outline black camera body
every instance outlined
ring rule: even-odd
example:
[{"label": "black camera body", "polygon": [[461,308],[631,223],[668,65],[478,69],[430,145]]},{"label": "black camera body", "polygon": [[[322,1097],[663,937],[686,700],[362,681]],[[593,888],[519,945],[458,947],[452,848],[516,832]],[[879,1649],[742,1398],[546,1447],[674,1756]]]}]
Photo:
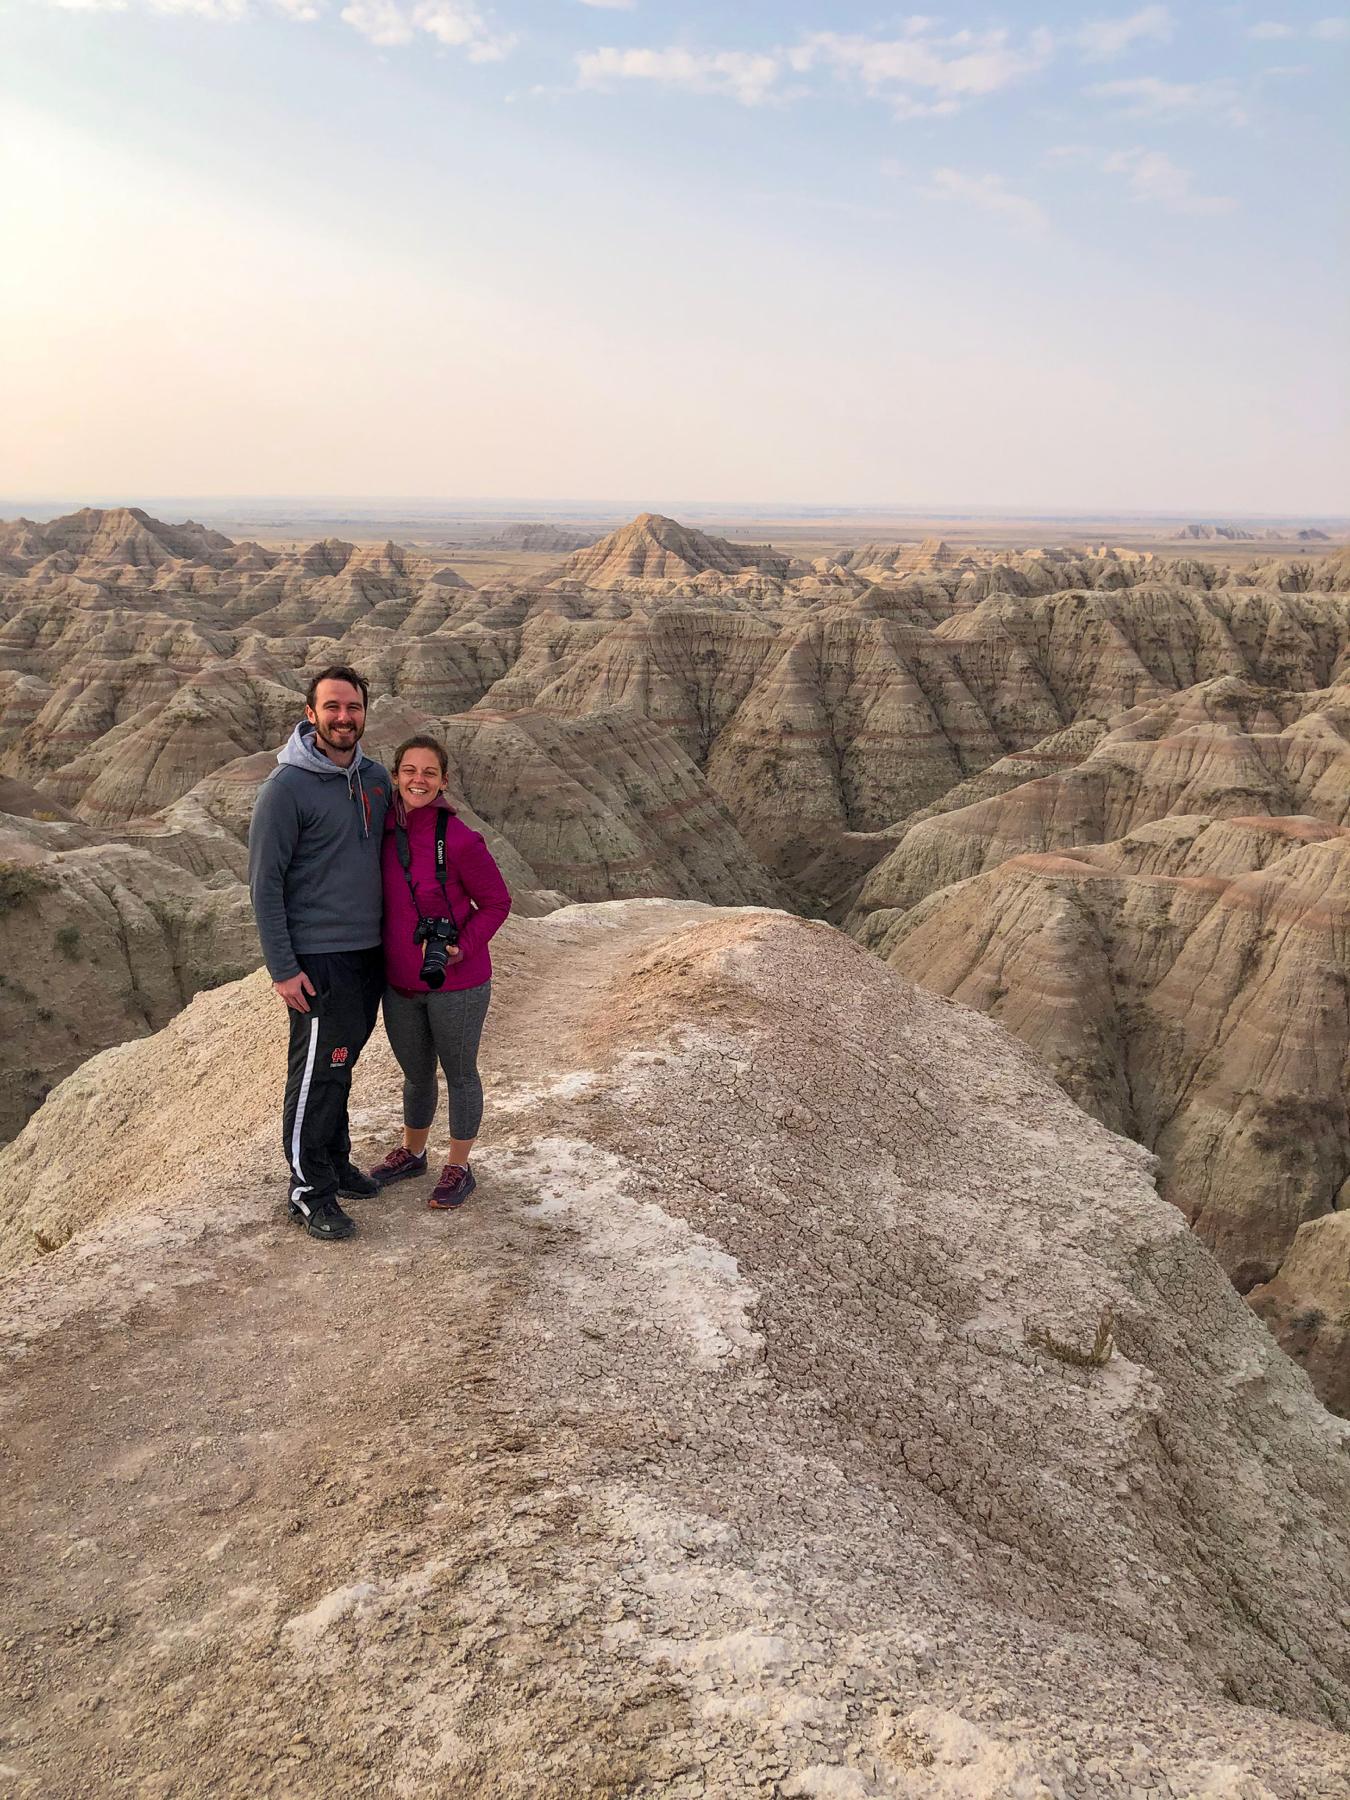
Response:
[{"label": "black camera body", "polygon": [[423,958],[419,977],[430,989],[440,989],[445,981],[449,947],[457,945],[459,936],[458,927],[451,917],[421,917],[414,931],[414,942],[423,946]]}]

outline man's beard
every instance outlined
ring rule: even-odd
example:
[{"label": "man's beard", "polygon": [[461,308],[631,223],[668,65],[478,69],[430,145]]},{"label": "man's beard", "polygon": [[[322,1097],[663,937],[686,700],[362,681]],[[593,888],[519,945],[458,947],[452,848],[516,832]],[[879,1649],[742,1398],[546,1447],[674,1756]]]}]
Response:
[{"label": "man's beard", "polygon": [[331,735],[321,722],[315,722],[316,737],[320,745],[343,754],[355,748],[364,732],[364,723],[359,727],[348,726],[341,729],[343,735],[336,737]]}]

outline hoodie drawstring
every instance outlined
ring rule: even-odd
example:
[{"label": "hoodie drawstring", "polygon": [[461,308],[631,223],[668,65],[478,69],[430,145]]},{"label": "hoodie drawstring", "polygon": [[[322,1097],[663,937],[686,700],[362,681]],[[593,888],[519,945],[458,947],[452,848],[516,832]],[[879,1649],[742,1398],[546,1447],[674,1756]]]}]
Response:
[{"label": "hoodie drawstring", "polygon": [[[361,778],[360,760],[354,762],[348,772],[349,795],[354,800],[359,800],[361,815],[363,837],[370,838],[370,809]],[[355,776],[356,792],[352,793],[352,781]]]}]

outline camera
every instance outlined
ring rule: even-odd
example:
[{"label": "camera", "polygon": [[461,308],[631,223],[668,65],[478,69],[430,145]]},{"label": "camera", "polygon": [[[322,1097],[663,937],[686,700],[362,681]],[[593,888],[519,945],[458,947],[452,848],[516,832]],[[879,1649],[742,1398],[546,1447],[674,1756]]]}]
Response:
[{"label": "camera", "polygon": [[419,977],[431,990],[443,987],[446,975],[448,947],[458,944],[458,929],[453,918],[420,918],[414,933],[414,942],[423,946],[423,958]]}]

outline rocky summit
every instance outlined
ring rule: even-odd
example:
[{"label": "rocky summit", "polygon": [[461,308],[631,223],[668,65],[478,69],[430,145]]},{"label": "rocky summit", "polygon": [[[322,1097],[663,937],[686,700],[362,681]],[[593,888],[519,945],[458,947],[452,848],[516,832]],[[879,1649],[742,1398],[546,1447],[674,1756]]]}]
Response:
[{"label": "rocky summit", "polygon": [[300,708],[307,672],[332,659],[354,662],[374,685],[367,745],[386,754],[409,731],[432,730],[449,745],[454,801],[488,834],[526,915],[564,903],[656,898],[775,907],[831,921],[906,977],[984,1010],[1031,1048],[1080,1108],[1157,1156],[1159,1187],[1332,1405],[1344,1408],[1344,1322],[1350,1301],[1332,1227],[1350,1205],[1350,954],[1345,907],[1350,814],[1350,552],[1321,539],[1240,541],[1198,522],[1171,555],[1104,544],[993,552],[949,540],[816,544],[809,555],[731,540],[649,512],[588,546],[519,534],[523,559],[474,584],[449,551],[328,538],[293,548],[234,541],[191,521],[169,525],[136,508],[85,509],[58,520],[0,525],[0,924],[13,947],[0,993],[0,1131],[13,1132],[54,1084],[98,1050],[159,1026],[194,992],[251,966],[257,955],[239,881],[251,798]]},{"label": "rocky summit", "polygon": [[[62,1083],[0,1158],[0,1256],[9,1267],[0,1336],[8,1357],[0,1585],[7,1793],[63,1800],[80,1795],[702,1794],[1058,1800],[1340,1800],[1350,1784],[1350,1461],[1345,1434],[1153,1183],[1151,1157],[1074,1106],[1034,1053],[981,1013],[914,986],[838,931],[773,910],[634,899],[561,909],[505,928],[485,1052],[489,1124],[474,1202],[455,1218],[429,1215],[415,1185],[360,1204],[357,1241],[322,1253],[285,1224],[275,1113],[285,1029],[263,974],[198,997],[157,1035],[103,1052]],[[356,1073],[355,1148],[367,1160],[388,1145],[398,1118],[398,1073],[378,1036]]]}]

